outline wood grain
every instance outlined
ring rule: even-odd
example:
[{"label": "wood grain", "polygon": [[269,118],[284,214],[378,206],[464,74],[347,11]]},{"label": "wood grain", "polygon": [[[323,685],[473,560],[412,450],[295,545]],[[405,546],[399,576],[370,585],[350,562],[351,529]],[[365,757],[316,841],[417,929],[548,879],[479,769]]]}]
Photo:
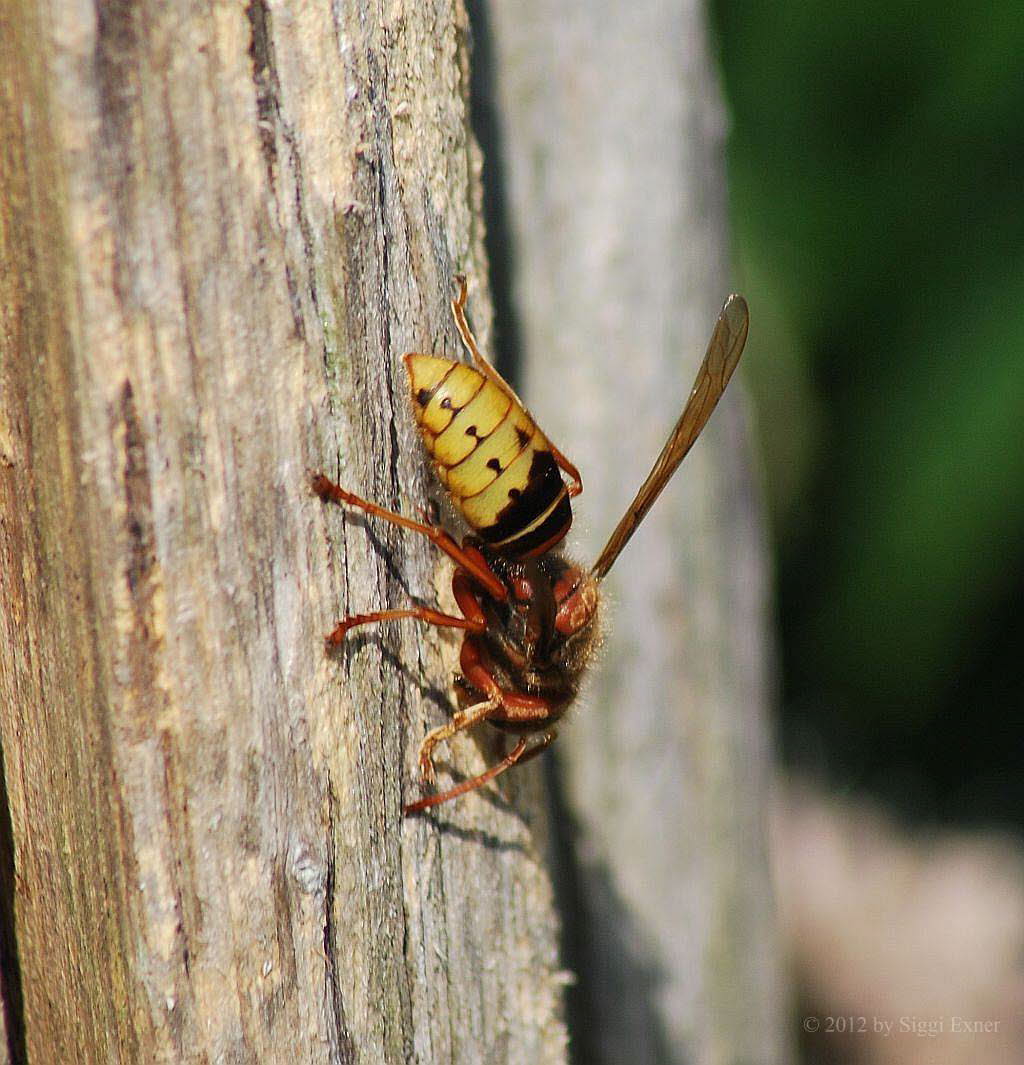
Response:
[{"label": "wood grain", "polygon": [[[357,639],[328,659],[322,639],[342,613],[433,599],[449,573],[425,542],[324,506],[308,492],[308,470],[317,467],[386,506],[415,514],[432,483],[405,400],[399,356],[408,350],[459,352],[447,305],[454,270],[471,275],[471,307],[485,335],[489,312],[479,218],[479,154],[467,130],[467,22],[459,2],[397,3],[53,3],[4,3],[0,94],[2,351],[0,373],[0,715],[13,856],[7,855],[20,1002],[5,1017],[9,1047],[37,1062],[563,1062],[566,1037],[551,885],[543,857],[548,834],[535,769],[428,818],[401,820],[420,737],[446,715],[457,640],[406,622]],[[491,741],[456,742],[450,760],[465,774],[496,754]]]}]

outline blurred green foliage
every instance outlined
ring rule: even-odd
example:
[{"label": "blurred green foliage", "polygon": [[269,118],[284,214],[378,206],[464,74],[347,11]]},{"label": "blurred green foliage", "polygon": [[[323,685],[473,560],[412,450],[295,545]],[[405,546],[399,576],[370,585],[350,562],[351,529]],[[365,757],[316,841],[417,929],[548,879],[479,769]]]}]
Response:
[{"label": "blurred green foliage", "polygon": [[923,5],[900,0],[827,6],[780,0],[741,3],[718,0],[712,9],[733,125],[729,161],[738,282],[752,303],[752,331],[746,373],[755,397],[776,541],[784,751],[790,763],[825,773],[842,786],[871,790],[926,818],[1024,824],[1024,426],[1024,19],[1019,3]]}]

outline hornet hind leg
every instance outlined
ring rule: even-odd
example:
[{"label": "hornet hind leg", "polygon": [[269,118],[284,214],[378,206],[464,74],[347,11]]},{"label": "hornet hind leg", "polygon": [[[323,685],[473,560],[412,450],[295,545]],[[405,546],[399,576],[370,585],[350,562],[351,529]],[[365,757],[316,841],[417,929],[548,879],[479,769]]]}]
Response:
[{"label": "hornet hind leg", "polygon": [[557,738],[557,732],[553,730],[546,733],[528,749],[529,737],[525,736],[521,738],[513,749],[499,762],[482,773],[446,791],[425,797],[403,807],[403,815],[409,816],[458,797],[487,783],[514,766],[524,764],[541,753]]}]

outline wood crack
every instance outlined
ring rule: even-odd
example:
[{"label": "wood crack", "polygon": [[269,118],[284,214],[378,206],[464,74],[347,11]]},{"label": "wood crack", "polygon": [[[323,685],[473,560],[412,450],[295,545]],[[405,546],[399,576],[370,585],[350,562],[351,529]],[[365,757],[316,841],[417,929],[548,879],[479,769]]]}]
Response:
[{"label": "wood crack", "polygon": [[326,866],[323,925],[323,946],[325,961],[325,1005],[328,1023],[328,1036],[331,1047],[331,1061],[341,1065],[354,1065],[356,1058],[355,1046],[346,1024],[343,996],[337,971],[338,945],[334,914],[336,879],[336,842],[334,813],[337,802],[332,782],[328,773],[327,784],[328,822],[325,844]]},{"label": "wood crack", "polygon": [[27,1065],[28,1057],[26,1042],[23,989],[15,907],[15,866],[14,837],[6,779],[6,765],[3,749],[0,745],[0,990],[9,1065]]}]

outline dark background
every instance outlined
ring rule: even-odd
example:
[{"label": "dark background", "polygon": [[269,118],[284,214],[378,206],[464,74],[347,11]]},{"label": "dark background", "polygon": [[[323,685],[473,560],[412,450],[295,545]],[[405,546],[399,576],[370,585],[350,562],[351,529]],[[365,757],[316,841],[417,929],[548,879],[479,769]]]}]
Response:
[{"label": "dark background", "polygon": [[781,745],[787,765],[814,774],[833,789],[881,798],[909,821],[1024,828],[1024,749],[1019,728],[1024,701],[1024,124],[1024,22],[1018,2],[935,6],[904,2],[809,5],[789,0],[747,3],[718,1],[711,10],[732,124],[729,159],[737,287],[750,298],[752,326],[744,373],[755,401],[775,548]]}]

